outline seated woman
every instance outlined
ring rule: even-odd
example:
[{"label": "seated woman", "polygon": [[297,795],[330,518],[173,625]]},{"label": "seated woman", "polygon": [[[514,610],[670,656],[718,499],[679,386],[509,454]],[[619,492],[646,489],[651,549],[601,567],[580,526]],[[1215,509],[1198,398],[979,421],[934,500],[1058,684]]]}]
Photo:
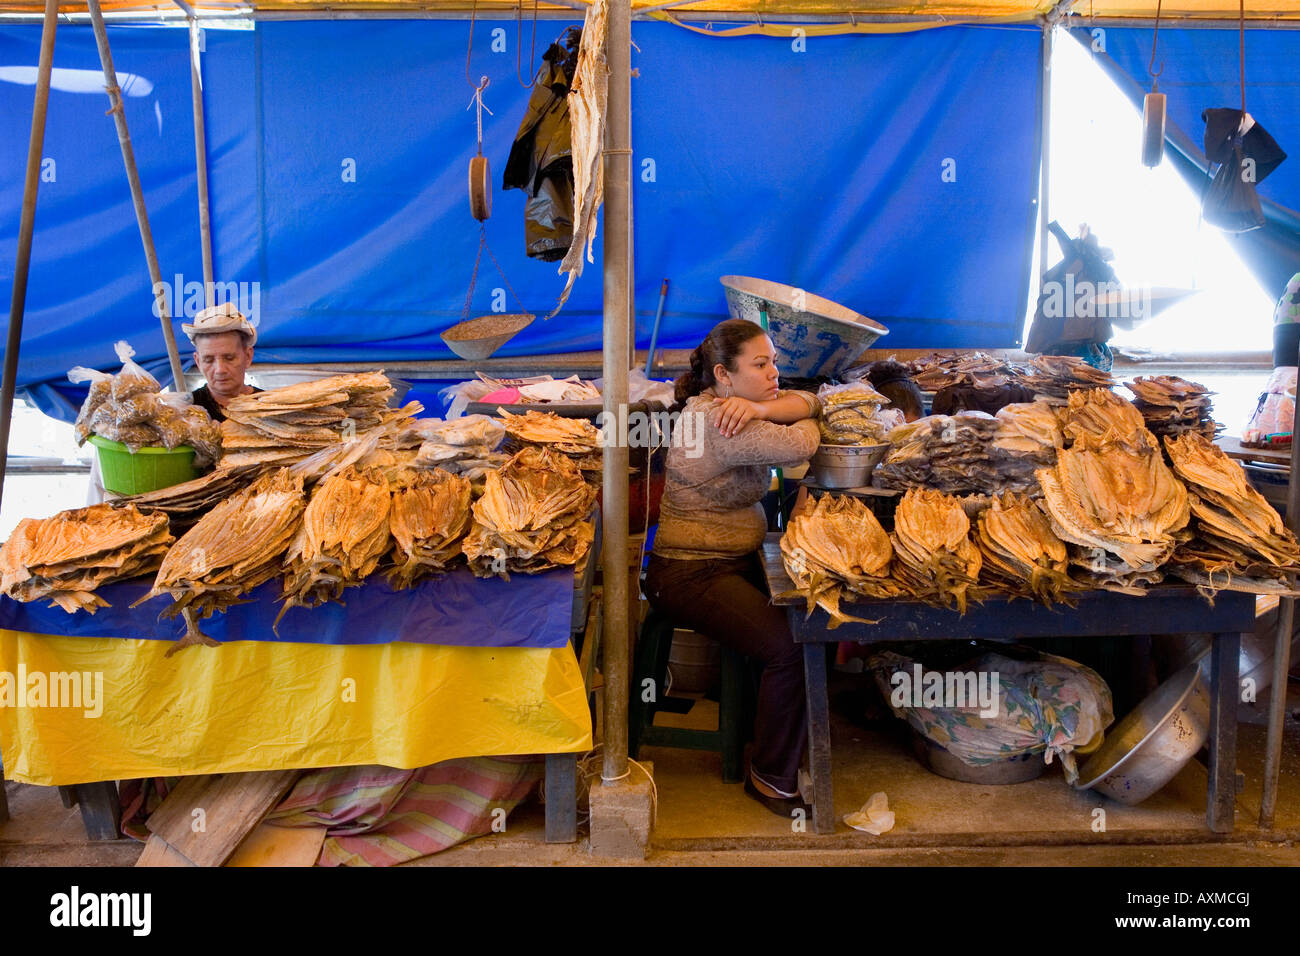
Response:
[{"label": "seated woman", "polygon": [[676,401],[682,415],[697,415],[695,433],[704,437],[686,448],[674,442],[668,452],[661,518],[647,572],[647,598],[680,626],[700,632],[763,663],[750,770],[744,790],[774,812],[788,817],[795,808],[809,809],[798,797],[798,772],[806,745],[807,726],[802,651],[794,642],[783,609],[771,606],[758,554],[768,527],[760,501],[769,490],[771,467],[800,465],[811,458],[819,445],[817,397],[807,392],[779,391],[775,347],[759,325],[735,318],[718,324],[691,356],[691,371],[676,381]]}]

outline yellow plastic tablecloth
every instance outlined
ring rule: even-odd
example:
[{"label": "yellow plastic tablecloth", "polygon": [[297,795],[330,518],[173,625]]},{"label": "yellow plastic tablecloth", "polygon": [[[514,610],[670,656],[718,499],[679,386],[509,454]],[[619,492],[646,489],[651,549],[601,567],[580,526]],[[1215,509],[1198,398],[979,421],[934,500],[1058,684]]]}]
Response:
[{"label": "yellow plastic tablecloth", "polygon": [[[165,660],[171,642],[37,635],[0,629],[0,749],[6,778],[44,786],[138,777],[372,764],[408,769],[466,756],[583,752],[591,748],[591,725],[582,675],[571,647],[555,649],[453,647],[404,643],[341,646],[248,641],[185,649]],[[102,675],[103,699],[66,707],[69,682],[62,681],[58,700],[48,690],[61,682],[50,676],[72,672],[92,675],[83,685],[93,690]],[[26,696],[13,694],[19,677],[25,676]],[[48,687],[43,701],[34,692],[43,683]]]}]

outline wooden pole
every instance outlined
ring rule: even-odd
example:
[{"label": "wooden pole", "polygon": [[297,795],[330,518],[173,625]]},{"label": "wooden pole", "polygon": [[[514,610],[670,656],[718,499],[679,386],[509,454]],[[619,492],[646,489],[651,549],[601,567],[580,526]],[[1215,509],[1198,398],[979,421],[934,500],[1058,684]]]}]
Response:
[{"label": "wooden pole", "polygon": [[0,390],[0,502],[3,498],[4,479],[7,468],[8,447],[21,341],[42,152],[52,68],[52,60],[58,12],[58,0],[46,0],[44,11],[33,112],[20,221],[7,339]]},{"label": "wooden pole", "polygon": [[124,111],[121,91],[118,86],[99,0],[87,0],[111,107],[109,112],[113,115],[143,245],[172,372],[174,389],[179,392],[187,392],[162,280]]},{"label": "wooden pole", "polygon": [[[619,408],[628,406],[628,354],[633,282],[630,253],[631,218],[630,77],[630,0],[610,0],[606,54],[609,73],[606,142],[604,160],[603,264],[604,323],[603,340],[604,405],[606,428],[617,428]],[[602,778],[608,785],[628,774],[628,709],[630,641],[628,611],[630,604],[628,562],[629,485],[627,436],[624,430],[603,455],[603,591],[605,630],[604,647],[604,742]]]},{"label": "wooden pole", "polygon": [[189,23],[193,115],[200,230],[205,306],[214,306],[214,276],[212,252],[205,124],[201,70],[200,41],[200,27],[192,16]]}]

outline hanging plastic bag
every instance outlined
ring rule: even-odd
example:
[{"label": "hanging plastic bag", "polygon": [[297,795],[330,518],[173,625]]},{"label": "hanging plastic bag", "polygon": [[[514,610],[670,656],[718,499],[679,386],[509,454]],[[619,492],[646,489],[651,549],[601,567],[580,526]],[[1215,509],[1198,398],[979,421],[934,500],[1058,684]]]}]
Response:
[{"label": "hanging plastic bag", "polygon": [[1208,223],[1230,233],[1241,233],[1260,228],[1266,223],[1254,182],[1249,179],[1249,167],[1239,141],[1232,146],[1229,160],[1221,164],[1205,195],[1203,206],[1203,218]]},{"label": "hanging plastic bag", "polygon": [[75,384],[90,382],[88,394],[75,421],[74,430],[78,445],[82,445],[91,433],[91,421],[104,403],[111,400],[112,392],[112,375],[94,369],[79,366],[73,368],[67,373],[70,381]]},{"label": "hanging plastic bag", "polygon": [[135,350],[123,339],[115,344],[115,352],[124,365],[119,373],[113,378],[112,392],[113,400],[119,403],[135,395],[146,392],[159,392],[161,388],[158,382],[142,367],[133,361]]}]

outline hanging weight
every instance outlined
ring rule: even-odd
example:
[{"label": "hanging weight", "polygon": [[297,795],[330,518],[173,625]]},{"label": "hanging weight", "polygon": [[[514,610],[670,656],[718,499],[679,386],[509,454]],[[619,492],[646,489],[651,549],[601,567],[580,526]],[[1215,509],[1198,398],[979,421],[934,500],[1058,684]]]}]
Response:
[{"label": "hanging weight", "polygon": [[1161,162],[1164,148],[1166,113],[1166,95],[1153,92],[1144,96],[1143,121],[1142,164],[1148,167],[1155,167]]},{"label": "hanging weight", "polygon": [[490,217],[491,209],[491,193],[489,164],[486,157],[479,155],[471,159],[468,176],[470,204],[473,217],[481,223]]}]

